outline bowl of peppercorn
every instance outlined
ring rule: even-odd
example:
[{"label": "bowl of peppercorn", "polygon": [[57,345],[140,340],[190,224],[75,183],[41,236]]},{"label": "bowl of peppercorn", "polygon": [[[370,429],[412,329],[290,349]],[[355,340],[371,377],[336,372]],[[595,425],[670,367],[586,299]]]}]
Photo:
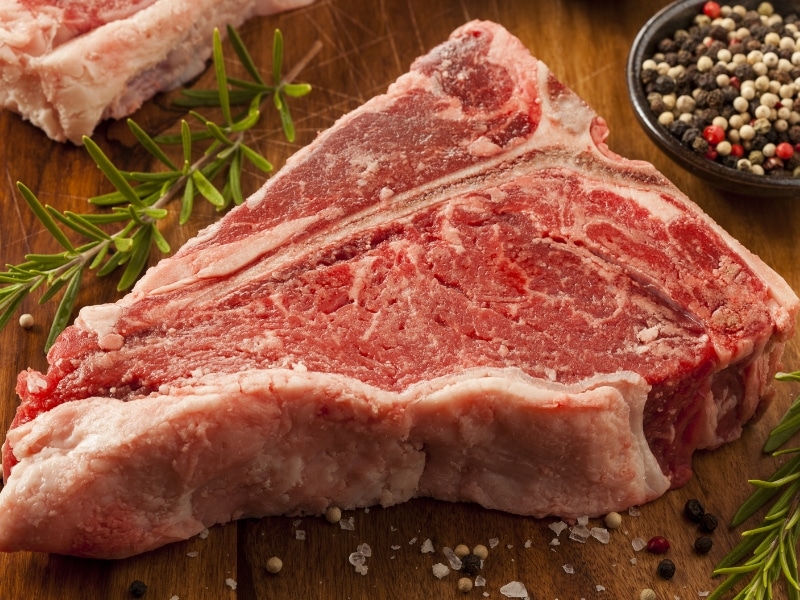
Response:
[{"label": "bowl of peppercorn", "polygon": [[679,0],[662,9],[647,21],[634,40],[627,64],[627,83],[636,116],[648,136],[676,163],[717,188],[737,194],[755,197],[800,197],[800,1],[741,1],[728,4],[713,1]]}]

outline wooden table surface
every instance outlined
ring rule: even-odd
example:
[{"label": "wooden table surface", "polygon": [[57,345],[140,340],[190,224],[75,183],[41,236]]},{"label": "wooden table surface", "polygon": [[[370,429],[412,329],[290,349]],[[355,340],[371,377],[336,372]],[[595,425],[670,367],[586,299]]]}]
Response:
[{"label": "wooden table surface", "polygon": [[[196,538],[126,560],[103,561],[25,553],[0,556],[0,599],[128,598],[132,579],[147,583],[146,599],[154,600],[334,598],[343,599],[503,597],[499,588],[511,581],[524,582],[532,599],[637,599],[641,588],[652,587],[666,600],[700,598],[716,584],[709,576],[713,566],[734,544],[740,532],[721,527],[713,535],[715,546],[709,556],[696,556],[691,549],[696,532],[680,515],[685,499],[698,497],[725,522],[750,491],[747,478],[769,476],[776,462],[760,455],[761,442],[798,389],[781,383],[772,409],[738,441],[712,453],[700,453],[695,460],[696,476],[685,486],[640,509],[640,516],[627,515],[607,545],[593,539],[583,545],[561,536],[561,545],[551,546],[553,519],[537,520],[488,511],[478,507],[419,499],[397,507],[350,512],[355,528],[347,531],[320,518],[249,520],[210,529],[207,539]],[[765,200],[724,195],[675,166],[649,142],[637,123],[626,97],[625,68],[628,49],[638,29],[665,1],[521,0],[318,0],[312,7],[247,23],[240,31],[259,62],[269,69],[272,30],[280,27],[286,40],[286,65],[294,64],[319,39],[323,47],[299,78],[314,84],[313,94],[292,104],[299,139],[294,145],[281,141],[274,115],[269,116],[251,140],[277,165],[341,115],[382,91],[418,56],[445,39],[454,28],[475,17],[501,22],[558,76],[606,118],[611,128],[610,148],[626,157],[650,160],[734,236],[800,289],[800,200]],[[15,115],[3,112],[0,116],[0,158],[5,170],[0,186],[0,259],[6,263],[20,263],[24,253],[52,251],[56,248],[17,194],[15,181],[23,181],[45,202],[62,209],[85,211],[85,198],[111,190],[83,148],[55,143]],[[27,331],[13,323],[0,333],[0,426],[5,431],[15,411],[15,375],[26,367],[46,368],[43,346],[54,306],[29,299],[22,309],[35,315],[36,325]],[[444,561],[442,546],[488,544],[496,540],[482,572],[487,584],[465,596],[456,590],[457,575],[434,578],[431,565]],[[125,128],[117,124],[103,124],[94,137],[120,166],[146,171],[151,165],[143,150],[131,146]],[[633,550],[631,540],[664,534],[674,545],[669,554],[678,567],[674,580],[662,581],[654,573],[659,556]],[[170,107],[170,97],[161,96],[148,103],[134,118],[152,133],[172,128],[183,114]],[[213,210],[200,206],[189,226],[169,226],[165,234],[175,248],[214,218]],[[114,279],[87,281],[78,302],[82,305],[117,299]],[[363,542],[372,548],[366,575],[357,574],[347,558]],[[800,368],[800,338],[787,346],[786,369]],[[285,567],[276,577],[265,571],[266,560],[273,555],[282,558]],[[250,192],[261,182],[252,172],[244,180]],[[421,553],[421,543],[430,538],[437,553]],[[209,72],[196,85],[209,88],[213,81]]]}]

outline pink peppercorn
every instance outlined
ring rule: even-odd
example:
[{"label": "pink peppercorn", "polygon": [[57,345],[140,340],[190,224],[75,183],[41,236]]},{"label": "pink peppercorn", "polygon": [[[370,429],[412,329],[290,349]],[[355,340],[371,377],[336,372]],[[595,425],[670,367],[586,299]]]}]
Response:
[{"label": "pink peppercorn", "polygon": [[703,6],[703,13],[711,19],[715,19],[719,17],[721,13],[721,9],[720,5],[716,2],[712,1],[707,1]]},{"label": "pink peppercorn", "polygon": [[667,552],[670,548],[670,544],[668,540],[661,536],[653,536],[647,543],[646,547],[647,551],[655,554],[663,554]]},{"label": "pink peppercorn", "polygon": [[725,131],[722,127],[715,125],[709,125],[704,128],[703,132],[703,136],[710,145],[715,146],[725,139]]},{"label": "pink peppercorn", "polygon": [[744,148],[741,144],[737,143],[731,145],[731,152],[730,154],[738,158],[743,157],[745,152]]},{"label": "pink peppercorn", "polygon": [[782,142],[776,146],[775,155],[779,158],[784,160],[788,160],[793,156],[794,152],[794,147],[790,143],[786,142]]}]

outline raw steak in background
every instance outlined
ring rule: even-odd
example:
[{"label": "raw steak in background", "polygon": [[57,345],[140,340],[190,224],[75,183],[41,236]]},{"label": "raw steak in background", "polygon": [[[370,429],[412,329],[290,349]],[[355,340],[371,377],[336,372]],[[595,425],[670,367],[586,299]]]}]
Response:
[{"label": "raw steak in background", "polygon": [[18,377],[19,407],[3,448],[5,486],[0,495],[0,549],[43,551],[100,557],[123,557],[194,535],[208,526],[247,516],[321,513],[328,507],[388,506],[421,495],[536,516],[595,516],[652,500],[690,477],[692,453],[732,440],[769,399],[785,341],[794,333],[798,299],[782,278],[727,234],[648,163],[623,159],[606,148],[607,124],[500,25],[471,21],[413,65],[387,92],[345,116],[295,156],[258,193],[146,273],[131,293],[116,303],[84,308],[51,349],[47,374],[27,370]]},{"label": "raw steak in background", "polygon": [[80,144],[84,135],[89,136],[103,119],[127,117],[158,92],[173,89],[202,72],[212,52],[212,33],[215,26],[224,32],[227,24],[237,27],[253,15],[266,15],[310,4],[314,0],[135,0],[131,2],[108,0],[0,0],[0,107],[16,112],[42,130],[52,139]]}]

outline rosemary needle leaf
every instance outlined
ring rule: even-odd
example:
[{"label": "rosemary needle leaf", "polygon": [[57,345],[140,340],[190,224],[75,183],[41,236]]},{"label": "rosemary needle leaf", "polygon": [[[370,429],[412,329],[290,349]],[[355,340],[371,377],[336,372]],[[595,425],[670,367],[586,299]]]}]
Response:
[{"label": "rosemary needle leaf", "polygon": [[130,252],[123,252],[117,251],[111,255],[105,263],[98,269],[97,274],[98,277],[102,277],[106,276],[112,272],[126,260],[130,256]]},{"label": "rosemary needle leaf", "polygon": [[163,254],[168,254],[170,251],[170,246],[169,244],[157,227],[153,224],[152,229],[153,239],[156,246]]},{"label": "rosemary needle leaf", "polygon": [[139,197],[119,169],[115,166],[95,142],[87,136],[83,136],[83,141],[87,150],[97,165],[112,184],[133,206],[141,206],[141,202]]},{"label": "rosemary needle leaf", "polygon": [[177,171],[178,169],[167,155],[163,151],[153,139],[150,135],[145,132],[133,119],[128,119],[127,123],[131,131],[141,145],[156,158],[168,167],[173,171]]},{"label": "rosemary needle leaf", "polygon": [[58,335],[67,325],[69,321],[76,302],[81,282],[82,269],[78,268],[72,275],[66,290],[59,304],[45,344],[45,351],[48,351],[55,341]]},{"label": "rosemary needle leaf", "polygon": [[258,69],[255,65],[251,56],[238,33],[232,26],[228,25],[227,30],[228,38],[240,61],[254,81],[263,85],[264,82]]},{"label": "rosemary needle leaf", "polygon": [[[295,129],[288,105],[284,100],[279,111],[285,137],[289,142],[293,142],[295,139]],[[282,95],[280,92],[275,95],[276,98]]]},{"label": "rosemary needle leaf", "polygon": [[187,121],[184,118],[181,122],[181,138],[184,162],[184,172],[185,174],[191,163],[192,155],[192,141],[193,141],[191,129]]},{"label": "rosemary needle leaf", "polygon": [[233,201],[237,205],[243,204],[244,199],[241,184],[242,164],[241,151],[237,151],[232,155],[228,180]]},{"label": "rosemary needle leaf", "polygon": [[195,193],[193,180],[191,178],[187,178],[182,199],[179,220],[179,224],[183,225],[187,223],[191,215],[193,208],[193,202]]},{"label": "rosemary needle leaf", "polygon": [[129,289],[135,282],[144,268],[148,259],[155,226],[143,226],[133,237],[133,247],[126,267],[118,283],[117,290],[122,291]]},{"label": "rosemary needle leaf", "polygon": [[225,201],[222,195],[199,170],[197,170],[192,172],[191,177],[197,189],[203,197],[207,199],[212,205],[219,207],[224,206]]},{"label": "rosemary needle leaf", "polygon": [[310,93],[312,88],[309,84],[305,83],[284,83],[281,88],[287,96],[296,98],[304,96]]},{"label": "rosemary needle leaf", "polygon": [[22,303],[27,294],[27,289],[21,286],[18,290],[8,296],[8,298],[3,300],[0,304],[4,311],[0,315],[0,329],[2,329],[8,322]]},{"label": "rosemary needle leaf", "polygon": [[230,106],[228,95],[229,91],[222,49],[221,35],[219,29],[215,28],[213,35],[213,59],[218,87],[219,101],[223,116],[226,125],[230,125],[232,121]]},{"label": "rosemary needle leaf", "polygon": [[125,253],[130,252],[133,246],[134,242],[132,238],[126,237],[115,237],[114,242],[115,248],[118,253]]},{"label": "rosemary needle leaf", "polygon": [[797,433],[800,429],[800,397],[797,397],[779,422],[771,432],[764,445],[763,451],[769,453],[774,451],[780,447]]},{"label": "rosemary needle leaf", "polygon": [[273,37],[273,54],[272,58],[273,62],[272,64],[273,70],[273,81],[276,86],[280,84],[282,77],[281,77],[283,58],[283,37],[280,29],[275,29]]},{"label": "rosemary needle leaf", "polygon": [[73,252],[75,251],[74,247],[66,236],[56,224],[48,212],[31,190],[22,183],[18,182],[17,186],[26,202],[40,221],[56,240],[67,250]]},{"label": "rosemary needle leaf", "polygon": [[[59,215],[59,218],[63,218],[64,224],[72,228],[86,237],[95,240],[107,240],[111,238],[108,234],[82,215],[69,211],[64,211],[63,216]],[[56,210],[53,214],[59,214]]]},{"label": "rosemary needle leaf", "polygon": [[[756,512],[770,500],[778,491],[777,489],[763,487],[755,490],[748,499],[744,501],[737,512],[732,519],[731,526],[735,527],[741,524]],[[794,472],[800,471],[800,454],[779,467],[770,479],[772,481],[786,476]]]},{"label": "rosemary needle leaf", "polygon": [[241,144],[240,148],[245,157],[257,168],[263,172],[270,173],[273,169],[273,165],[262,156],[245,144]]}]

